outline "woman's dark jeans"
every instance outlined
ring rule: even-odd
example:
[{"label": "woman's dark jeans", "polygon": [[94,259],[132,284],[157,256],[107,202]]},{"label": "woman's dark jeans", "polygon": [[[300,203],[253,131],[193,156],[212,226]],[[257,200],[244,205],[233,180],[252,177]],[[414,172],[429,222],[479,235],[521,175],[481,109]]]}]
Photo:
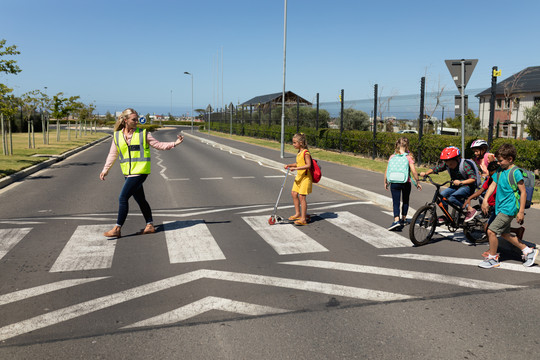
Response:
[{"label": "woman's dark jeans", "polygon": [[148,174],[142,174],[142,175],[130,177],[125,177],[125,182],[119,197],[119,208],[117,220],[117,225],[123,226],[129,211],[129,199],[132,195],[138,204],[147,224],[153,222],[151,209],[150,206],[146,200],[143,187],[144,182],[148,176]]},{"label": "woman's dark jeans", "polygon": [[401,220],[400,213],[400,200],[402,194],[403,196],[403,204],[401,209],[401,213],[402,217],[406,216],[408,212],[410,195],[411,191],[411,182],[404,183],[391,183],[390,188],[392,196],[393,204],[393,210],[394,218],[399,217]]}]

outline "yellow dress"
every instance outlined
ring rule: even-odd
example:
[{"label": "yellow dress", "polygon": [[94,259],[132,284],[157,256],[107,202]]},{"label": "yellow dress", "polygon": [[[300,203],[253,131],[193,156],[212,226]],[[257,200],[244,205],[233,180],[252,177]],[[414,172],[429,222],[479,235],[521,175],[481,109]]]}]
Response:
[{"label": "yellow dress", "polygon": [[[297,174],[293,186],[292,191],[296,192],[301,195],[306,195],[312,193],[312,173],[307,169],[302,170],[297,170]],[[298,153],[296,157],[296,163],[297,167],[301,167],[307,165],[304,158],[304,154],[310,154],[308,150],[303,150]]]}]

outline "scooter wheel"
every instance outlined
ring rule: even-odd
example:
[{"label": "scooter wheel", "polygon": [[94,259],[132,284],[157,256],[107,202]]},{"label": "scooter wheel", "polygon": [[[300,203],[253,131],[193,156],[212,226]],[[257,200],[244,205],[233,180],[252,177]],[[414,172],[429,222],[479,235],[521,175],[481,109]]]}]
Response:
[{"label": "scooter wheel", "polygon": [[276,219],[272,216],[271,216],[268,221],[269,226],[270,225],[274,225],[276,223]]}]

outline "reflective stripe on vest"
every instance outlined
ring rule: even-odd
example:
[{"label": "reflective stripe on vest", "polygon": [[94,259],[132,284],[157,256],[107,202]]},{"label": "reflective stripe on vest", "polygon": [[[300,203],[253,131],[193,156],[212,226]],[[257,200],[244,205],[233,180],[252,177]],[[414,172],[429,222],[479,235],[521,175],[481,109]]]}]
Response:
[{"label": "reflective stripe on vest", "polygon": [[119,155],[120,166],[124,175],[146,174],[150,174],[151,165],[150,158],[150,149],[146,141],[146,130],[141,131],[138,127],[134,132],[131,139],[131,144],[128,145],[123,135],[122,130],[114,132],[114,139]]}]

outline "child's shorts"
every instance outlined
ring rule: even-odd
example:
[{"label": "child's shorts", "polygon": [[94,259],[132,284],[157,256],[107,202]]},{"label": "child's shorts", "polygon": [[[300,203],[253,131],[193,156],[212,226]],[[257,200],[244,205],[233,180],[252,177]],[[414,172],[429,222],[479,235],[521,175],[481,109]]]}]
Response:
[{"label": "child's shorts", "polygon": [[512,221],[514,218],[514,216],[510,216],[503,213],[499,213],[491,223],[488,228],[488,229],[492,231],[498,236],[499,236],[506,233],[510,233],[510,229]]}]

